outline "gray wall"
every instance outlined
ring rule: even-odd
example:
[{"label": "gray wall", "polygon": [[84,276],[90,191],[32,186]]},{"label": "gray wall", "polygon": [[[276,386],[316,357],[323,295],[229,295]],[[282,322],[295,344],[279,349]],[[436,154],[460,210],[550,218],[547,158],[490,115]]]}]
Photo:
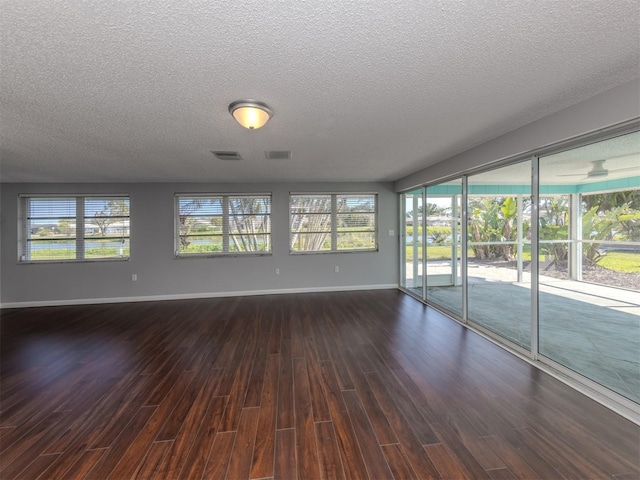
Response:
[{"label": "gray wall", "polygon": [[[234,295],[244,292],[257,293],[395,287],[398,279],[397,195],[392,192],[392,183],[316,184],[2,184],[1,265],[0,300],[3,306],[65,304],[144,299]],[[51,194],[55,193],[95,194],[129,193],[131,203],[131,257],[129,261],[37,264],[17,264],[17,200],[19,194]],[[236,257],[174,259],[174,194],[188,192],[273,192],[272,226],[273,256],[240,258]],[[377,192],[379,196],[379,252],[343,253],[312,255],[288,255],[288,196],[289,192]],[[132,273],[137,273],[138,282],[131,282]],[[334,273],[334,266],[340,266],[340,273]],[[280,275],[275,275],[275,268],[280,268]],[[389,236],[389,230],[394,230],[394,236]]]},{"label": "gray wall", "polygon": [[395,192],[399,192],[480,166],[532,151],[584,134],[636,118],[640,115],[640,80],[636,80],[607,91],[580,103],[562,110],[448,159],[442,161],[396,181],[394,185]]}]

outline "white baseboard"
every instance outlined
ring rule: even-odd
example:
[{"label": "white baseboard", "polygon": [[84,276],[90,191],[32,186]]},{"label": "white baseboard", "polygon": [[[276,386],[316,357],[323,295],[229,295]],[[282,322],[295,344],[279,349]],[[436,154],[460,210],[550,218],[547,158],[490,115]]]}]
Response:
[{"label": "white baseboard", "polygon": [[0,308],[16,308],[39,307],[118,303],[139,302],[171,300],[246,296],[269,295],[299,293],[312,293],[390,289],[394,289],[398,288],[398,284],[379,284],[375,285],[334,286],[324,287],[312,287],[280,289],[241,291],[196,293],[142,296],[80,299],[56,300],[34,301],[1,303]]}]

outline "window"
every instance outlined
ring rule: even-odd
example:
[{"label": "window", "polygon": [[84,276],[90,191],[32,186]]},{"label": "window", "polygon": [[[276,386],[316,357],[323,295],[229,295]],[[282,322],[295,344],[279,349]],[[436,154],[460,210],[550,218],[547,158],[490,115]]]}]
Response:
[{"label": "window", "polygon": [[271,254],[271,194],[181,194],[176,196],[176,223],[175,230],[176,256],[254,255]]},{"label": "window", "polygon": [[47,261],[88,261],[110,259],[127,259],[130,255],[130,202],[128,196],[48,196],[44,197],[28,196],[20,196],[19,232],[19,261],[25,263]]},{"label": "window", "polygon": [[306,194],[290,194],[290,253],[314,253],[352,251],[377,251],[377,194]]}]

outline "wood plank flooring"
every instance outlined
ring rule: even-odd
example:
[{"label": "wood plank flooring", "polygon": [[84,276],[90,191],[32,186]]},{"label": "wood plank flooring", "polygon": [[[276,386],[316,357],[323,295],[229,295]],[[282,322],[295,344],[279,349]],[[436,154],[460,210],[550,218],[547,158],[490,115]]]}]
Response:
[{"label": "wood plank flooring", "polygon": [[7,479],[373,479],[538,479],[639,478],[640,428],[413,299],[395,290],[380,291],[327,293],[6,310],[1,311],[0,478]]}]

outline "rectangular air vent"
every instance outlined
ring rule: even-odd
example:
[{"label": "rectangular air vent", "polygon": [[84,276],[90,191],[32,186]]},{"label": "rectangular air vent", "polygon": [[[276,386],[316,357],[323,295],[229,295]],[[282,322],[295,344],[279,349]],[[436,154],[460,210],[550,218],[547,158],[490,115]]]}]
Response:
[{"label": "rectangular air vent", "polygon": [[265,151],[265,158],[269,160],[290,160],[291,158],[291,151]]},{"label": "rectangular air vent", "polygon": [[212,151],[213,154],[217,159],[227,161],[233,161],[242,160],[242,158],[238,152],[230,151]]}]

